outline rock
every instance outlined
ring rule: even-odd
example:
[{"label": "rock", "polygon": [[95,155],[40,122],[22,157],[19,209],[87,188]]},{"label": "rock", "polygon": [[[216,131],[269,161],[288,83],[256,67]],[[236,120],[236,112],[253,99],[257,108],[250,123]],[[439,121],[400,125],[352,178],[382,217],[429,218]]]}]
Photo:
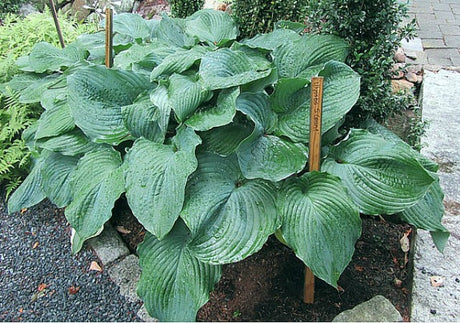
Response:
[{"label": "rock", "polygon": [[405,62],[406,57],[404,53],[404,51],[401,47],[399,48],[398,48],[394,55],[396,62],[403,63]]},{"label": "rock", "polygon": [[65,5],[59,10],[59,15],[68,13],[68,11],[69,13],[72,7],[71,3],[69,3]]},{"label": "rock", "polygon": [[26,16],[36,12],[38,12],[38,10],[33,4],[29,3],[26,3],[22,5],[19,10],[19,15],[22,16]]},{"label": "rock", "polygon": [[411,90],[414,86],[414,84],[404,79],[400,79],[402,80],[393,80],[391,81],[392,89],[393,93],[397,93],[402,92],[408,94],[406,93],[410,93]]},{"label": "rock", "polygon": [[421,75],[417,75],[417,82],[415,83],[420,83],[418,84],[422,83],[423,79],[423,76]]},{"label": "rock", "polygon": [[404,63],[394,63],[390,71],[392,74],[392,79],[400,79],[404,77],[404,74],[403,70],[404,70],[406,64]]},{"label": "rock", "polygon": [[417,80],[417,76],[416,74],[412,72],[409,72],[405,74],[405,79],[410,82],[415,83],[416,83],[418,79]]},{"label": "rock", "polygon": [[368,301],[358,305],[352,309],[343,312],[339,314],[334,318],[332,322],[398,322],[403,320],[400,314],[389,300],[379,294]]},{"label": "rock", "polygon": [[136,292],[137,282],[140,280],[141,270],[138,263],[138,256],[131,254],[126,257],[118,263],[111,266],[108,270],[110,277],[120,288],[120,294],[125,297],[131,302],[136,302],[140,300]]},{"label": "rock", "polygon": [[134,4],[134,0],[119,0],[115,1],[112,1],[112,5],[114,9],[117,13],[127,12],[129,13],[133,11]]},{"label": "rock", "polygon": [[410,64],[412,65],[407,65],[406,70],[407,72],[411,72],[417,74],[421,73],[422,71],[422,65],[420,64],[412,64],[414,65]]},{"label": "rock", "polygon": [[95,251],[97,255],[104,265],[107,265],[112,262],[118,259],[130,254],[130,252],[119,235],[111,225],[107,223],[104,228],[101,234],[95,237],[88,240],[88,242]]},{"label": "rock", "polygon": [[89,6],[87,5],[86,0],[74,0],[70,11],[71,15],[74,15],[78,21],[82,21],[86,19],[86,17],[90,14],[90,10],[86,8]]}]

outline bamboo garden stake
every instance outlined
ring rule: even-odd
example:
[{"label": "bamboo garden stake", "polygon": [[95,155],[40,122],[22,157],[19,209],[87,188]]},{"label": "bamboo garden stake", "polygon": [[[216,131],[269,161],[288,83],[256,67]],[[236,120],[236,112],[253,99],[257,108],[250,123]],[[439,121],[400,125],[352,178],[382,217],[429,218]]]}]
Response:
[{"label": "bamboo garden stake", "polygon": [[64,40],[62,34],[58,19],[56,9],[53,0],[49,0],[49,5],[53,18],[57,32],[60,44],[63,49],[65,46]]},{"label": "bamboo garden stake", "polygon": [[106,18],[105,39],[105,64],[107,68],[111,68],[113,65],[113,10],[110,8],[106,8]]},{"label": "bamboo garden stake", "polygon": [[[310,130],[309,153],[309,171],[320,171],[321,146],[321,135],[322,113],[323,80],[323,77],[313,77],[311,81],[311,93],[310,116]],[[304,297],[304,303],[310,304],[314,303],[314,275],[308,267],[305,267]]]}]

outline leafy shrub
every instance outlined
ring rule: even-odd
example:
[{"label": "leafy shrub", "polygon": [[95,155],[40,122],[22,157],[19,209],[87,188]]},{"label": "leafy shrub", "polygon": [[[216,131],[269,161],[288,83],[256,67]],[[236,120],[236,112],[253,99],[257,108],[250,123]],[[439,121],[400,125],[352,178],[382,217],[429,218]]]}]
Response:
[{"label": "leafy shrub", "polygon": [[26,1],[27,0],[3,0],[0,4],[0,19],[2,19],[7,15],[5,14],[10,13],[17,14],[18,13],[21,7]]},{"label": "leafy shrub", "polygon": [[239,25],[242,37],[251,37],[259,33],[266,33],[272,31],[278,21],[285,20],[304,23],[306,15],[306,8],[309,0],[274,0],[270,1],[262,0],[232,0],[232,12],[235,19]]},{"label": "leafy shrub", "polygon": [[169,1],[171,8],[171,12],[174,17],[183,18],[185,18],[191,15],[197,11],[203,8],[204,2],[204,0],[169,0]]},{"label": "leafy shrub", "polygon": [[391,68],[394,62],[393,57],[394,52],[400,44],[402,39],[412,37],[415,31],[415,21],[403,26],[402,21],[407,17],[407,4],[396,0],[378,0],[372,1],[350,0],[311,0],[308,9],[308,22],[309,28],[322,33],[331,33],[339,36],[347,40],[351,46],[347,64],[361,75],[361,94],[356,106],[349,116],[354,124],[370,116],[379,120],[384,120],[395,113],[399,113],[409,106],[410,100],[405,96],[393,95],[391,87]]},{"label": "leafy shrub", "polygon": [[[114,68],[108,69],[102,65],[104,34],[87,35],[60,51],[46,43],[37,44],[29,57],[20,61],[22,69],[29,72],[14,78],[7,85],[21,93],[20,101],[41,103],[46,109],[36,124],[26,131],[25,137],[37,157],[31,173],[8,201],[9,213],[34,205],[46,197],[60,207],[66,206],[65,215],[72,227],[72,250],[77,253],[85,240],[100,233],[117,199],[124,193],[133,213],[148,232],[138,250],[142,274],[138,287],[138,293],[152,316],[169,321],[193,321],[197,311],[208,299],[209,292],[220,278],[222,265],[242,260],[261,249],[269,236],[276,232],[317,276],[333,286],[353,255],[355,243],[361,232],[360,212],[373,215],[385,213],[431,231],[440,250],[450,235],[440,223],[443,213],[442,194],[436,173],[437,165],[422,156],[380,125],[368,121],[364,129],[353,129],[342,137],[337,129],[359,96],[359,75],[343,63],[349,49],[344,41],[333,35],[300,35],[289,29],[280,29],[237,43],[238,27],[226,13],[203,9],[186,19],[164,18],[160,21],[148,21],[131,14],[116,15],[114,23]],[[315,75],[324,76],[324,100],[322,172],[307,172],[309,132],[310,78]]]},{"label": "leafy shrub", "polygon": [[[21,179],[27,172],[29,164],[29,153],[20,137],[21,132],[37,118],[42,108],[36,104],[29,104],[18,101],[19,96],[12,91],[3,89],[3,93],[0,97],[0,184],[6,184],[7,195],[20,184]],[[19,72],[15,62],[20,56],[27,55],[31,52],[33,46],[40,41],[45,41],[59,47],[59,43],[53,20],[49,12],[32,14],[24,18],[10,14],[6,16],[0,29],[0,82],[6,82],[15,74]],[[61,27],[65,41],[73,41],[80,34],[97,30],[96,26],[91,24],[82,25],[71,19],[60,19]]]}]

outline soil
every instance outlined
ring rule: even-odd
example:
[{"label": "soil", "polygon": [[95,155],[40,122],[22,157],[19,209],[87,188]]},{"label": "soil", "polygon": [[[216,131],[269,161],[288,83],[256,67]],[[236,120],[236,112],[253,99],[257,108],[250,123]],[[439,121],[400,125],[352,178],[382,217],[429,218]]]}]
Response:
[{"label": "soil", "polygon": [[[411,225],[391,223],[380,217],[362,216],[363,226],[361,238],[356,243],[356,250],[352,260],[341,276],[338,291],[317,278],[315,284],[315,304],[304,304],[302,300],[304,265],[289,249],[272,236],[259,252],[240,262],[223,266],[223,276],[211,294],[209,302],[200,309],[197,316],[197,321],[330,321],[338,314],[378,295],[382,295],[391,301],[402,315],[405,321],[409,321],[410,305],[411,276],[413,266],[412,257],[401,250],[400,240],[406,232],[410,232],[409,239],[413,241],[413,231]],[[143,238],[144,230],[131,213],[123,200],[118,203],[112,223],[119,231],[133,252]]]}]

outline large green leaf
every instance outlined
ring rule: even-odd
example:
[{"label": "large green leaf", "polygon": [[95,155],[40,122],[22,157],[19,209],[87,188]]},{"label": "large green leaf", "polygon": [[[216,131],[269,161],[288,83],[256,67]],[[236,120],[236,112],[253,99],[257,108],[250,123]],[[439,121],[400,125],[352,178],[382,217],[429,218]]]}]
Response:
[{"label": "large green leaf", "polygon": [[171,106],[175,113],[179,121],[183,121],[193,114],[194,111],[204,102],[208,101],[212,96],[212,92],[204,88],[200,80],[193,76],[188,76],[177,74],[175,74],[170,77],[170,84],[168,89]]},{"label": "large green leaf", "polygon": [[253,126],[248,125],[244,123],[233,122],[229,124],[222,127],[214,128],[208,131],[199,133],[203,141],[202,147],[207,151],[212,152],[224,157],[230,155],[236,151],[241,142],[251,134],[253,130]]},{"label": "large green leaf", "polygon": [[210,9],[205,9],[194,13],[194,14],[186,19],[186,32],[200,40],[201,42],[205,42],[219,46],[231,40],[235,40],[240,33],[236,24],[233,20],[230,15],[221,11]]},{"label": "large green leaf", "polygon": [[400,212],[414,205],[424,197],[429,187],[435,180],[434,176],[427,172],[414,156],[407,146],[385,140],[380,136],[371,134],[365,130],[352,129],[348,137],[338,145],[330,148],[329,155],[323,163],[321,169],[340,177],[349,190],[353,199],[363,213],[372,215],[383,214],[391,214]]},{"label": "large green leaf", "polygon": [[183,49],[179,48],[173,53],[164,58],[164,60],[156,67],[152,70],[150,77],[151,80],[154,80],[158,78],[162,75],[170,75],[174,73],[181,73],[187,70],[207,52],[209,51],[206,47],[202,46],[196,46],[188,50]]},{"label": "large green leaf", "polygon": [[343,271],[350,261],[354,252],[354,245],[361,233],[361,222],[357,206],[353,203],[340,179],[327,173],[311,172],[297,178],[292,178],[285,182],[278,195],[278,209],[283,219],[282,236],[300,259],[312,270],[315,275],[333,286],[337,288],[337,281]]},{"label": "large green leaf", "polygon": [[[333,127],[337,122],[343,118],[356,102],[359,96],[360,82],[360,77],[351,68],[340,62],[331,61],[326,63],[318,74],[324,77],[323,92],[322,135]],[[280,89],[275,89],[274,99],[273,100],[274,110],[279,111],[278,124],[278,128],[275,133],[281,136],[286,136],[296,142],[302,142],[307,143],[309,139],[310,109],[310,84],[307,88],[302,86],[304,81],[297,79],[279,80]],[[292,85],[291,91],[287,88]]]},{"label": "large green leaf", "polygon": [[128,129],[124,126],[121,110],[121,106],[132,104],[138,95],[150,86],[148,79],[131,71],[127,71],[107,69],[102,66],[90,66],[79,70],[68,77],[69,99],[68,99],[76,125],[93,141],[112,144],[116,144],[126,139],[129,135]]},{"label": "large green leaf", "polygon": [[221,267],[204,263],[198,260],[189,249],[190,233],[183,223],[179,221],[169,235],[160,241],[148,232],[145,236],[143,243],[138,246],[139,262],[142,272],[137,289],[137,293],[143,301],[150,315],[162,321],[179,321],[186,322],[195,321],[197,312],[209,299],[209,293],[221,277]]},{"label": "large green leaf", "polygon": [[297,173],[304,169],[308,159],[308,149],[303,143],[292,143],[289,139],[285,139],[272,135],[268,135],[260,128],[256,128],[251,135],[242,142],[238,148],[237,153],[239,163],[244,176],[249,179],[260,178],[276,182],[288,177],[293,174]]},{"label": "large green leaf", "polygon": [[344,40],[336,36],[330,35],[315,35],[303,35],[300,39],[286,43],[282,46],[277,47],[273,52],[274,60],[276,66],[280,77],[285,78],[296,78],[300,77],[309,79],[312,75],[310,69],[317,65],[323,64],[331,60],[339,61],[343,62],[347,56],[348,52],[348,45]]},{"label": "large green leaf", "polygon": [[115,202],[121,195],[124,191],[124,183],[123,170],[121,166],[122,160],[119,152],[111,149],[88,153],[79,161],[74,171],[70,182],[73,199],[65,210],[66,217],[72,227],[76,232],[76,239],[72,239],[72,252],[75,253],[80,250],[84,241],[102,231],[104,223],[110,219]]},{"label": "large green leaf", "polygon": [[65,78],[61,75],[57,74],[52,74],[36,80],[24,89],[22,90],[19,98],[19,102],[28,104],[32,103],[36,103],[40,102],[43,96],[47,89],[63,80]]},{"label": "large green leaf", "polygon": [[37,204],[43,200],[46,196],[46,195],[42,188],[42,177],[41,173],[46,155],[42,156],[36,160],[32,169],[29,174],[19,187],[15,190],[11,196],[8,201],[8,213],[11,213],[19,211],[24,208],[27,208]]},{"label": "large green leaf", "polygon": [[438,180],[431,184],[425,196],[416,204],[400,213],[401,219],[415,226],[420,229],[429,230],[432,234],[433,240],[437,248],[442,252],[450,235],[447,229],[442,225],[441,221],[444,214],[444,206],[442,202],[444,197],[443,193]]},{"label": "large green leaf", "polygon": [[78,46],[87,50],[91,55],[86,59],[94,62],[98,62],[103,64],[105,59],[105,32],[100,32],[89,34],[83,34],[77,37],[77,39],[75,42]]},{"label": "large green leaf", "polygon": [[141,68],[151,71],[154,67],[162,62],[164,58],[176,51],[177,50],[158,40],[156,40],[144,45],[134,44],[127,50],[121,52],[114,57],[114,67],[121,69],[131,69],[135,70]]},{"label": "large green leaf", "polygon": [[[113,30],[114,34],[122,35],[123,36],[128,36],[117,38],[121,40],[122,38],[125,40],[118,44],[131,44],[136,40],[141,40],[146,39],[150,37],[150,30],[145,20],[141,16],[137,14],[127,13],[121,13],[113,16]],[[105,26],[105,21],[101,21],[101,25]],[[114,44],[117,44],[117,43],[114,38]]]},{"label": "large green leaf", "polygon": [[267,76],[271,73],[271,69],[265,64],[263,65],[258,62],[251,60],[244,52],[225,48],[223,48],[216,51],[208,53],[202,57],[200,66],[199,73],[206,87],[213,90],[227,88],[249,83],[256,80],[261,79]]},{"label": "large green leaf", "polygon": [[197,162],[195,155],[195,148],[201,141],[191,128],[180,128],[171,145],[164,145],[141,138],[136,140],[133,146],[126,155],[127,168],[125,173],[126,181],[126,196],[131,209],[136,217],[143,226],[161,240],[165,237],[172,228],[182,208],[185,188],[188,176],[197,168]]},{"label": "large green leaf", "polygon": [[158,108],[159,116],[157,122],[159,126],[162,131],[162,133],[166,134],[168,128],[171,111],[171,107],[168,94],[168,90],[165,85],[160,85],[150,92],[150,99],[153,104]]},{"label": "large green leaf", "polygon": [[243,44],[253,48],[259,48],[267,50],[273,50],[278,47],[283,45],[290,41],[295,41],[300,39],[302,37],[296,32],[291,30],[285,29],[278,29],[266,34],[259,34],[250,39],[242,41]]},{"label": "large green leaf", "polygon": [[216,105],[209,107],[205,107],[195,112],[185,123],[190,127],[197,131],[206,131],[210,129],[228,124],[232,121],[236,113],[236,104],[237,98],[240,93],[239,87],[224,89],[219,93]]},{"label": "large green leaf", "polygon": [[143,137],[154,142],[163,143],[165,137],[165,133],[158,121],[161,117],[159,109],[151,101],[149,96],[144,98],[131,105],[125,106],[121,110],[124,122],[131,135],[136,138]]},{"label": "large green leaf", "polygon": [[260,126],[267,132],[271,131],[276,121],[276,116],[271,109],[268,97],[264,92],[250,93],[252,92],[245,92],[240,95],[237,100],[237,110],[248,116],[252,120],[256,126]]},{"label": "large green leaf", "polygon": [[78,129],[73,130],[55,137],[40,139],[36,141],[36,146],[45,149],[55,152],[59,152],[63,155],[70,156],[74,156],[86,153],[95,149],[98,145],[88,140],[88,138]]},{"label": "large green leaf", "polygon": [[34,46],[29,57],[29,63],[33,68],[36,73],[42,73],[48,71],[59,71],[61,67],[68,67],[76,63],[84,60],[88,56],[88,52],[75,44],[70,44],[64,48],[60,49],[46,42],[40,42]]},{"label": "large green leaf", "polygon": [[75,128],[75,124],[71,112],[70,107],[66,101],[60,101],[50,107],[42,113],[38,122],[38,126],[37,131],[35,137],[37,139],[48,137],[56,136],[64,133],[70,131]]},{"label": "large green leaf", "polygon": [[275,198],[275,186],[270,182],[259,180],[244,180],[234,155],[226,158],[209,153],[205,153],[198,156],[198,169],[191,177],[187,185],[185,201],[181,216],[192,231],[193,240],[190,244],[190,248],[195,256],[204,262],[213,264],[232,263],[243,259],[261,249],[268,238],[279,226],[279,219],[276,211]]},{"label": "large green leaf", "polygon": [[42,180],[42,188],[47,197],[49,198],[52,203],[61,208],[66,206],[71,202],[72,198],[70,183],[71,176],[77,164],[79,157],[69,156],[65,156],[58,153],[50,153],[45,159],[41,170]]},{"label": "large green leaf", "polygon": [[174,46],[184,48],[190,48],[196,44],[195,38],[189,35],[185,31],[185,20],[177,18],[173,18],[169,17],[166,13],[162,13],[162,18],[159,23],[157,28],[153,31],[152,36],[153,36]]}]

